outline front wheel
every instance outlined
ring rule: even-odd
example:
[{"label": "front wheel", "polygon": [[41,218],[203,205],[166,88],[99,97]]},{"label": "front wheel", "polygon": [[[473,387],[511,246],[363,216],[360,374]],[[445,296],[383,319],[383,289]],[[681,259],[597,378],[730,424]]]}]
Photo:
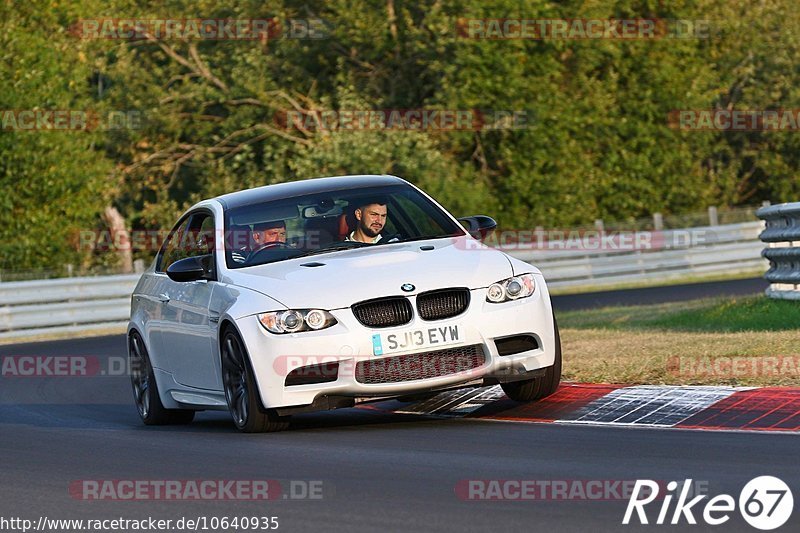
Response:
[{"label": "front wheel", "polygon": [[501,384],[502,389],[510,399],[521,402],[540,400],[554,393],[558,388],[560,382],[562,366],[562,355],[559,329],[554,316],[553,318],[554,328],[555,352],[555,357],[554,364],[547,368],[544,376],[528,380],[505,383]]},{"label": "front wheel", "polygon": [[284,430],[288,427],[290,417],[280,417],[272,410],[262,411],[254,376],[244,344],[234,331],[228,329],[223,336],[222,349],[222,372],[224,391],[229,410],[236,426],[239,430],[248,433],[273,432]]},{"label": "front wheel", "polygon": [[189,424],[194,418],[196,411],[180,409],[168,409],[164,407],[160,399],[150,358],[142,338],[138,332],[134,331],[129,337],[128,350],[129,354],[130,374],[135,404],[142,420],[147,425]]}]

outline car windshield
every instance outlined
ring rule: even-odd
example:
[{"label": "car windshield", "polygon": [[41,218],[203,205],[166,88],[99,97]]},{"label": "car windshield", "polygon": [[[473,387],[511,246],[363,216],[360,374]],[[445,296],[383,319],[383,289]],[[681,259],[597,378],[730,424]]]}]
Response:
[{"label": "car windshield", "polygon": [[305,195],[227,209],[225,216],[225,233],[226,262],[229,268],[235,269],[334,251],[402,242],[465,235],[464,229],[426,197],[408,184],[352,189]]}]

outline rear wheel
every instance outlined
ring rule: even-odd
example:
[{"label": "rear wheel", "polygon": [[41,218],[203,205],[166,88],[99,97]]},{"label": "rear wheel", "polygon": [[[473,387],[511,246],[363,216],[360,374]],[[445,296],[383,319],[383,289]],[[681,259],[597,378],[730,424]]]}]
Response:
[{"label": "rear wheel", "polygon": [[502,389],[510,399],[520,402],[538,400],[546,397],[554,393],[558,388],[560,382],[562,366],[562,358],[559,328],[553,316],[555,347],[555,357],[554,364],[547,368],[544,376],[527,380],[505,383],[501,384]]},{"label": "rear wheel", "polygon": [[289,417],[281,417],[273,410],[262,410],[254,376],[245,347],[238,335],[233,330],[227,330],[223,336],[222,349],[222,370],[224,391],[229,410],[236,426],[240,430],[247,433],[273,432],[287,429],[289,422]]},{"label": "rear wheel", "polygon": [[152,366],[147,350],[139,333],[135,331],[130,334],[128,347],[131,382],[135,404],[142,420],[147,425],[189,424],[194,418],[195,411],[180,409],[168,409],[164,407],[160,399]]}]

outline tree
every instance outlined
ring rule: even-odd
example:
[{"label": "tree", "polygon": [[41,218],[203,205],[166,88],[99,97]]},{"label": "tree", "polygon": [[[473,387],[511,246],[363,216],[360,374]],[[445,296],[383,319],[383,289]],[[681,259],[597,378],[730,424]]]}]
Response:
[{"label": "tree", "polygon": [[[91,250],[79,249],[79,231],[94,230],[106,202],[107,180],[111,165],[95,152],[100,132],[78,131],[15,130],[13,122],[7,121],[0,135],[0,183],[3,193],[0,197],[0,268],[5,270],[58,268],[68,263],[78,266],[89,257]],[[7,119],[24,110],[93,110],[92,101],[83,89],[92,73],[85,56],[53,14],[34,2],[21,5],[0,4],[0,17],[3,21],[0,36],[0,106]]]}]

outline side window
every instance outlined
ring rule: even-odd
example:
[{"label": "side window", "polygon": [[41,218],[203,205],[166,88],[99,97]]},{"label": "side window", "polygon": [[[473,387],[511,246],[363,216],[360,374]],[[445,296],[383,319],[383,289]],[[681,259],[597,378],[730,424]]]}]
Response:
[{"label": "side window", "polygon": [[200,255],[213,254],[215,247],[215,225],[213,216],[204,213],[202,213],[194,216],[198,217],[202,217],[198,232],[197,248],[192,255]]},{"label": "side window", "polygon": [[193,218],[198,220],[192,220],[191,226],[199,225],[197,232],[196,246],[191,252],[190,256],[202,256],[205,269],[211,274],[210,279],[216,279],[215,264],[215,255],[214,255],[216,243],[215,239],[216,235],[214,218],[210,214],[204,213],[199,213]]},{"label": "side window", "polygon": [[178,224],[168,236],[158,260],[156,270],[159,272],[165,272],[169,265],[185,256],[181,254],[181,247],[187,233],[189,223],[192,217],[187,217]]},{"label": "side window", "polygon": [[189,257],[207,256],[207,262],[206,267],[213,271],[214,262],[213,255],[215,248],[215,227],[213,215],[203,212],[191,215],[176,228],[170,235],[165,245],[163,254],[159,261],[157,271],[164,272],[173,262]]},{"label": "side window", "polygon": [[415,202],[403,195],[397,195],[392,198],[397,203],[403,213],[408,216],[411,222],[415,227],[416,232],[420,235],[441,235],[444,231],[441,226]]}]

